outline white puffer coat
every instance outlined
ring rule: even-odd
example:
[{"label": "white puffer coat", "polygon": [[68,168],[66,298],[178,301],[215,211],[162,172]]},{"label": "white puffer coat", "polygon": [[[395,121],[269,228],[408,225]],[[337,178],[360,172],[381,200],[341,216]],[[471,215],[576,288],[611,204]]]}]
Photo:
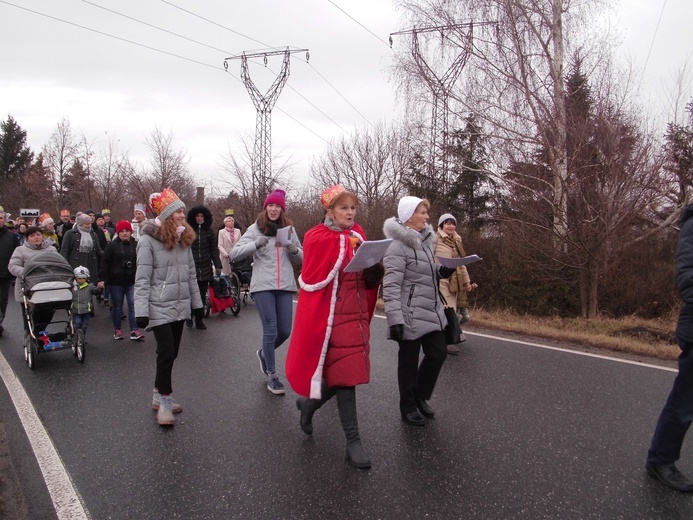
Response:
[{"label": "white puffer coat", "polygon": [[385,236],[393,239],[383,259],[385,270],[383,285],[383,295],[388,326],[404,324],[403,340],[413,340],[418,339],[431,332],[443,330],[447,323],[444,313],[444,306],[438,290],[438,273],[439,265],[435,265],[433,245],[435,232],[429,224],[420,233],[402,224],[393,217],[385,221],[383,229]]}]

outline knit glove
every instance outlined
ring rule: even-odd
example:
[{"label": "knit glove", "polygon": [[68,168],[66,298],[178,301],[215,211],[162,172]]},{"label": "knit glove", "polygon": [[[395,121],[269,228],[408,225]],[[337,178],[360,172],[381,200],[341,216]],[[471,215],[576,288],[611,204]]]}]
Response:
[{"label": "knit glove", "polygon": [[398,342],[402,341],[403,337],[404,329],[403,324],[398,324],[396,325],[390,326],[389,330],[390,332],[390,339],[394,340]]},{"label": "knit glove", "polygon": [[149,323],[149,318],[146,316],[142,316],[140,317],[136,317],[136,324],[139,329],[146,329]]},{"label": "knit glove", "polygon": [[262,248],[268,244],[269,238],[263,235],[256,238],[255,243],[256,249],[258,250]]},{"label": "knit glove", "polygon": [[292,242],[290,245],[286,246],[286,249],[288,253],[292,254],[296,254],[298,251],[298,247]]}]

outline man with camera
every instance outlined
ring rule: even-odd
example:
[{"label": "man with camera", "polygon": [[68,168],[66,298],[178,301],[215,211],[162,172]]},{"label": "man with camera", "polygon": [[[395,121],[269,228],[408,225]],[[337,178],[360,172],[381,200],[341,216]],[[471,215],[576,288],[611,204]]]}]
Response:
[{"label": "man with camera", "polygon": [[134,290],[136,266],[136,252],[137,242],[132,236],[132,224],[126,220],[120,220],[116,226],[116,236],[105,248],[100,266],[98,287],[103,288],[106,284],[109,288],[112,320],[114,328],[114,340],[120,340],[124,339],[122,332],[123,307],[124,299],[127,299],[128,312],[127,317],[130,330],[130,340],[144,340],[145,336],[136,326],[134,310]]}]

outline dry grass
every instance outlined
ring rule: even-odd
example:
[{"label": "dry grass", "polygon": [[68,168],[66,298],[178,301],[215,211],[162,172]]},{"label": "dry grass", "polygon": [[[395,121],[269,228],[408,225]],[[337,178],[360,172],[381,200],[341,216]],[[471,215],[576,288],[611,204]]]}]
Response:
[{"label": "dry grass", "polygon": [[464,326],[471,330],[476,326],[501,330],[556,340],[584,344],[594,347],[630,354],[668,360],[676,359],[680,352],[674,336],[675,320],[646,320],[635,317],[627,317],[618,319],[598,318],[591,320],[578,318],[539,317],[521,315],[511,312],[492,312],[476,309],[472,313],[472,321]]},{"label": "dry grass", "polygon": [[[488,311],[481,309],[471,309],[472,320],[463,327],[471,331],[477,328],[494,329],[558,341],[573,343],[634,355],[666,360],[676,360],[680,352],[675,339],[674,332],[676,324],[676,318],[654,320],[646,320],[635,317],[627,317],[618,319],[598,318],[591,320],[579,318],[541,317],[522,315],[508,311]],[[378,303],[378,308],[382,310],[382,299]]]}]

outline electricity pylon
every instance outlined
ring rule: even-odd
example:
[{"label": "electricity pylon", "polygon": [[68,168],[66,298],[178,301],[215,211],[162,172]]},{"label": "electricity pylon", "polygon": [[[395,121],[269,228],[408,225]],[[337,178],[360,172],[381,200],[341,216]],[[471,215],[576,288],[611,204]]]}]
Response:
[{"label": "electricity pylon", "polygon": [[[266,184],[271,175],[271,165],[272,161],[271,148],[271,112],[280,93],[288,79],[290,68],[290,54],[306,51],[306,61],[309,57],[308,49],[290,49],[288,47],[284,50],[272,50],[250,53],[244,52],[239,55],[228,57],[224,62],[224,67],[228,70],[228,60],[241,59],[241,76],[245,86],[257,110],[255,136],[252,162],[253,176],[261,181],[261,189],[265,191],[270,188]],[[266,67],[268,56],[283,55],[283,61],[280,71],[265,95],[262,94],[251,79],[248,64],[248,59],[263,58]]]},{"label": "electricity pylon", "polygon": [[[416,28],[391,33],[389,39],[391,47],[393,42],[392,36],[399,35],[411,34],[411,53],[420,76],[424,81],[431,92],[433,97],[431,120],[431,131],[429,149],[428,174],[432,178],[442,178],[448,181],[448,140],[449,94],[450,90],[459,77],[472,51],[473,32],[474,26],[495,24],[495,22],[472,22],[440,26]],[[455,56],[442,74],[435,71],[422,54],[419,41],[419,35],[434,32],[439,33],[441,37],[459,48]],[[446,36],[445,32],[455,31],[459,36],[459,43]]]}]

